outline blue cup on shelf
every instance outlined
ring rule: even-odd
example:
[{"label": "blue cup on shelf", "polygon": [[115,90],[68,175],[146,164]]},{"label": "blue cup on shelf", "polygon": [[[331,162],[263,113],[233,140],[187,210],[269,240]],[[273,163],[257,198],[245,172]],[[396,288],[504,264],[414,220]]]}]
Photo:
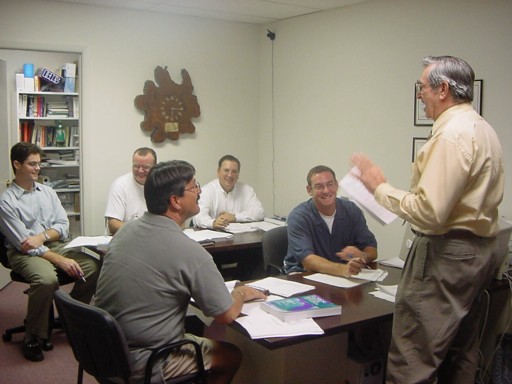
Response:
[{"label": "blue cup on shelf", "polygon": [[23,63],[23,69],[24,77],[27,78],[33,78],[34,76],[34,64],[29,63],[25,63],[24,65]]}]

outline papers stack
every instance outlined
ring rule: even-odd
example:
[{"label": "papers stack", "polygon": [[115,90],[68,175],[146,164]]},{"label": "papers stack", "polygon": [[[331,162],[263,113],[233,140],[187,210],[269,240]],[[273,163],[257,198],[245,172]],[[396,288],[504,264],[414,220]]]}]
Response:
[{"label": "papers stack", "polygon": [[284,222],[279,222],[282,224],[277,224],[273,222],[267,220],[267,218],[265,218],[264,221],[254,222],[250,224],[264,231],[267,231],[281,226],[285,226],[287,224]]},{"label": "papers stack", "polygon": [[402,269],[404,268],[405,262],[401,259],[399,257],[395,257],[393,258],[388,259],[384,260],[379,260],[378,263],[386,266],[389,266]]},{"label": "papers stack", "polygon": [[252,225],[256,223],[230,223],[225,229],[225,231],[231,233],[235,234],[236,233],[241,233],[257,231],[258,229],[259,228],[254,225]]},{"label": "papers stack", "polygon": [[274,337],[287,337],[303,335],[322,335],[324,332],[313,319],[309,318],[285,322],[280,320],[274,316],[269,314],[264,315],[255,315],[240,317],[235,320],[244,327],[251,337],[252,339],[256,339]]},{"label": "papers stack", "polygon": [[[322,335],[324,332],[312,318],[303,319],[286,322],[280,320],[274,316],[263,311],[260,307],[262,301],[256,301],[243,304],[242,313],[248,316],[237,317],[236,321],[246,329],[252,339],[268,338],[273,337],[288,337],[304,335]],[[279,296],[271,295],[266,299],[269,301],[280,299]]]},{"label": "papers stack", "polygon": [[394,285],[388,286],[377,284],[376,290],[372,292],[370,292],[370,294],[378,298],[380,298],[394,303],[397,291],[398,285]]},{"label": "papers stack", "polygon": [[342,288],[351,288],[364,283],[364,281],[354,281],[347,278],[335,276],[319,273],[314,274],[303,277],[307,279],[326,284]]},{"label": "papers stack", "polygon": [[307,279],[338,287],[345,288],[351,288],[358,285],[362,284],[368,281],[382,281],[388,276],[388,272],[380,269],[372,270],[374,269],[362,269],[358,275],[354,275],[350,278],[339,277],[326,274],[317,273],[303,277]]},{"label": "papers stack", "polygon": [[108,251],[108,246],[113,236],[78,236],[67,244],[64,248],[70,248],[91,247],[95,248],[99,251]]},{"label": "papers stack", "polygon": [[230,233],[221,232],[210,230],[201,230],[197,231],[191,228],[187,228],[182,231],[190,238],[200,243],[209,242],[214,242],[231,239],[234,235]]},{"label": "papers stack", "polygon": [[284,297],[288,297],[315,289],[313,285],[304,284],[300,283],[277,278],[271,277],[266,278],[246,284],[257,289],[261,289],[268,290],[271,294],[280,296]]},{"label": "papers stack", "polygon": [[360,279],[370,281],[382,281],[388,276],[388,272],[381,269],[362,269],[359,274],[355,275],[352,276],[352,278]]}]

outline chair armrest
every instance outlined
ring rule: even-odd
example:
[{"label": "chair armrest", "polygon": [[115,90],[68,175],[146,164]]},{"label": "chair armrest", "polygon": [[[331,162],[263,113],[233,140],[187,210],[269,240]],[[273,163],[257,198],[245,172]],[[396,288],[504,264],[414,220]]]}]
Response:
[{"label": "chair armrest", "polygon": [[[185,339],[179,341],[167,344],[157,348],[153,349],[151,354],[146,364],[145,375],[145,384],[150,384],[152,375],[153,367],[157,362],[172,353],[178,350],[185,345],[190,344],[194,347],[195,353],[195,358],[198,371],[192,375],[195,377],[200,378],[206,383],[207,372],[204,367],[204,363],[201,348],[195,341]],[[190,379],[190,374],[183,377],[184,381]],[[170,382],[181,382],[177,377],[178,380]]]},{"label": "chair armrest", "polygon": [[274,264],[268,264],[266,268],[266,276],[277,276],[286,274],[284,272],[284,271],[283,267],[278,266]]}]

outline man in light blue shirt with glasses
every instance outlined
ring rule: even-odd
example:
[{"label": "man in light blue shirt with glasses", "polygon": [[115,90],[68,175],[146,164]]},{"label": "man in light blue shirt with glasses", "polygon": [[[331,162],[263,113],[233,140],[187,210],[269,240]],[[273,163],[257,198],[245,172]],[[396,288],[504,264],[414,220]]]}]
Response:
[{"label": "man in light blue shirt with glasses", "polygon": [[86,254],[64,247],[69,235],[69,221],[57,195],[53,189],[37,182],[41,166],[41,149],[32,143],[21,142],[14,145],[11,150],[11,164],[16,177],[13,182],[0,198],[0,231],[5,237],[5,245],[7,249],[7,257],[12,269],[30,283],[26,321],[26,332],[22,350],[25,358],[32,361],[40,361],[44,359],[43,350],[49,351],[54,347],[49,341],[49,312],[52,305],[54,291],[60,286],[56,270],[61,270],[76,280],[70,296],[88,304],[94,293],[99,272],[99,262]]}]

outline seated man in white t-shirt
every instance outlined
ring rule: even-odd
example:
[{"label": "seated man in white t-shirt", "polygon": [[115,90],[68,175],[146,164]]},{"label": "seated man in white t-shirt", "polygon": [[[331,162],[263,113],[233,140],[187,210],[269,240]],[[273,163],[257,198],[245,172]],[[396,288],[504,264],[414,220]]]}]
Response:
[{"label": "seated man in white t-shirt", "polygon": [[144,184],[150,169],[157,163],[157,156],[154,150],[146,147],[135,150],[132,157],[132,172],[119,177],[113,183],[111,187],[105,213],[105,217],[108,233],[113,235],[121,228],[124,223],[141,216],[147,210],[144,195]]}]

